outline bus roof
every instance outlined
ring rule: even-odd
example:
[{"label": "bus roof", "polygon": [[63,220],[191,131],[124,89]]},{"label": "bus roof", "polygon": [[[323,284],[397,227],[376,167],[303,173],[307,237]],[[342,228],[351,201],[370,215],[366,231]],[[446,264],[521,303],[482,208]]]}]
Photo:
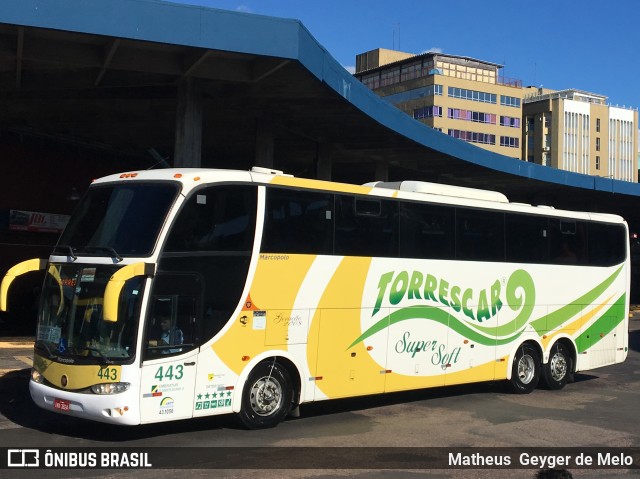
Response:
[{"label": "bus roof", "polygon": [[295,177],[278,170],[259,167],[253,167],[250,171],[242,170],[195,168],[173,168],[135,171],[114,174],[94,180],[92,184],[98,184],[127,181],[175,181],[181,183],[185,194],[203,184],[219,182],[249,182],[344,193],[367,195],[391,198],[400,198],[417,201],[423,201],[460,206],[468,206],[550,216],[559,216],[618,223],[624,221],[623,217],[613,214],[559,210],[547,205],[535,205],[520,203],[510,203],[504,194],[494,191],[462,187],[421,181],[375,182],[359,185]]}]

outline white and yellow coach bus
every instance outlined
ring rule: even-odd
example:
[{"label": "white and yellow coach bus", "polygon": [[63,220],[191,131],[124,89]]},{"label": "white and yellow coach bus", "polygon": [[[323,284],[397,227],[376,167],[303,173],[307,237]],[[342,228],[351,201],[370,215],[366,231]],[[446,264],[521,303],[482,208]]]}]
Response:
[{"label": "white and yellow coach bus", "polygon": [[360,186],[296,178],[256,167],[250,171],[170,169],[117,174],[94,181],[69,222],[49,260],[24,261],[8,272],[2,284],[1,308],[5,308],[12,279],[29,270],[46,269],[40,307],[30,391],[35,404],[47,410],[108,423],[132,425],[236,412],[249,428],[272,427],[306,402],[483,381],[507,380],[517,394],[531,392],[541,379],[550,389],[561,389],[576,372],[624,361],[628,348],[629,249],[627,225],[621,217],[606,214],[562,211],[547,207],[511,203],[500,193],[417,182],[376,183]]}]

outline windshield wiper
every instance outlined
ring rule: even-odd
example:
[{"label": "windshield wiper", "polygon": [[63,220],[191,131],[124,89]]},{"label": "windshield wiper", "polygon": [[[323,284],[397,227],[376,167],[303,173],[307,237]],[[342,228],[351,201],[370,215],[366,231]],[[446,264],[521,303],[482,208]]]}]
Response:
[{"label": "windshield wiper", "polygon": [[110,253],[112,258],[115,258],[117,262],[121,262],[124,258],[118,254],[116,250],[112,247],[108,246],[87,246],[83,249],[87,251],[101,252],[105,252]]},{"label": "windshield wiper", "polygon": [[49,359],[57,360],[57,357],[47,343],[43,340],[39,340],[35,342],[35,347],[41,346],[46,350],[49,356],[48,360]]},{"label": "windshield wiper", "polygon": [[55,251],[59,250],[60,249],[64,250],[70,258],[75,261],[77,258],[74,248],[69,245],[60,245],[60,244],[56,246]]},{"label": "windshield wiper", "polygon": [[100,361],[98,361],[102,364],[113,364],[115,363],[111,360],[106,356],[105,356],[103,352],[97,348],[92,346],[87,346],[83,349],[85,350],[96,353],[98,354]]}]

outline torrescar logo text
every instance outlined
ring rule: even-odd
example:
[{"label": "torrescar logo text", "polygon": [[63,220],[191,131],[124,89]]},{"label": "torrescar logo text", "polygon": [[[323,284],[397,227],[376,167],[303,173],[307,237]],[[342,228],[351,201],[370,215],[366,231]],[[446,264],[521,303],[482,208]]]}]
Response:
[{"label": "torrescar logo text", "polygon": [[[391,305],[395,306],[406,300],[430,300],[450,307],[457,312],[462,311],[464,315],[475,321],[481,322],[490,319],[498,313],[503,306],[501,281],[497,280],[488,287],[475,292],[473,288],[464,288],[458,285],[453,285],[445,279],[417,271],[401,271],[399,272],[389,272],[381,275],[378,285],[378,295],[372,317],[380,310],[385,300]],[[525,270],[517,270],[512,274],[507,282],[507,299],[516,296],[515,290],[520,287],[524,289],[525,297],[532,298],[535,294],[535,288],[530,275]]]}]

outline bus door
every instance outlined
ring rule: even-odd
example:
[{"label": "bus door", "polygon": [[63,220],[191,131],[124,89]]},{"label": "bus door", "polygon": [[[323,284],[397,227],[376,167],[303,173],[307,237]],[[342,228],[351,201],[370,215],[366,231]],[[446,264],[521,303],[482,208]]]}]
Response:
[{"label": "bus door", "polygon": [[141,383],[141,422],[145,423],[192,417],[196,374],[197,368],[198,342],[196,322],[200,295],[200,280],[196,274],[159,274],[155,277],[149,304],[144,333],[144,347]]}]

